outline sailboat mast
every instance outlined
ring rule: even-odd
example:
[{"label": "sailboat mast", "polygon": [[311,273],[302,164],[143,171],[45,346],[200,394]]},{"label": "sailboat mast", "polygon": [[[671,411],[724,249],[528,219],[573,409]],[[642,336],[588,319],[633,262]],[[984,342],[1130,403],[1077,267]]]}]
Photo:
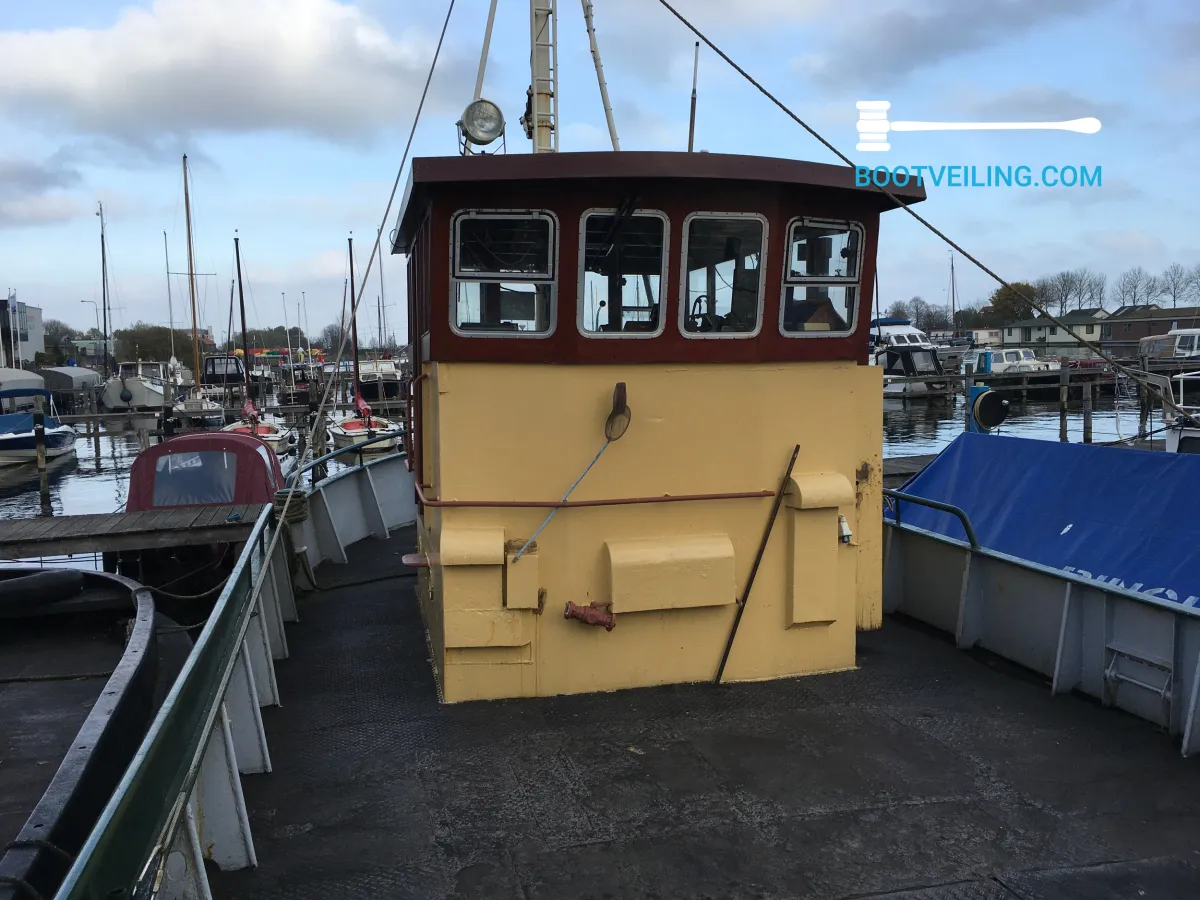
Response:
[{"label": "sailboat mast", "polygon": [[384,300],[384,292],[382,264],[382,255],[380,254],[381,228],[377,232],[376,256],[380,261],[379,271],[380,287],[381,292],[377,299],[377,318],[378,338],[376,356],[378,360],[383,358],[384,334],[384,320],[383,316]]},{"label": "sailboat mast", "polygon": [[357,309],[355,286],[353,247],[352,234],[348,239],[349,255],[349,270],[351,313],[351,326],[353,373],[353,389],[356,400],[359,393],[359,367],[358,350]]},{"label": "sailboat mast", "polygon": [[192,233],[192,223],[190,209],[190,198],[188,182],[187,154],[183,158],[183,172],[188,261],[188,279],[192,321],[192,335],[194,374],[195,383],[198,384],[201,377],[201,370],[197,318],[194,253]]},{"label": "sailboat mast", "polygon": [[164,241],[164,255],[166,268],[167,282],[169,327],[170,337],[170,349],[171,359],[175,359],[175,352],[173,316],[173,305],[171,289],[169,257],[167,237],[167,233],[164,229],[163,233]]},{"label": "sailboat mast", "polygon": [[295,370],[296,362],[292,352],[290,341],[290,328],[288,324],[285,292],[281,292],[281,300],[283,308],[285,331],[285,340],[287,347],[288,364],[291,371],[293,393],[296,389]]},{"label": "sailboat mast", "polygon": [[[102,294],[104,371],[106,379],[112,372],[109,361],[108,296],[107,268],[105,222],[102,203],[98,203],[98,210],[97,214],[100,218],[101,231],[100,236],[102,268]],[[15,365],[19,367],[19,362]]]},{"label": "sailboat mast", "polygon": [[250,376],[251,356],[247,339],[246,322],[244,303],[244,294],[242,282],[239,239],[235,231],[235,237],[234,241],[235,249],[236,275],[237,281],[242,343],[244,360],[244,373],[247,399],[250,399]]},{"label": "sailboat mast", "polygon": [[951,271],[950,298],[952,331],[952,336],[957,338],[958,334],[956,312],[956,289],[953,251],[951,251]]}]

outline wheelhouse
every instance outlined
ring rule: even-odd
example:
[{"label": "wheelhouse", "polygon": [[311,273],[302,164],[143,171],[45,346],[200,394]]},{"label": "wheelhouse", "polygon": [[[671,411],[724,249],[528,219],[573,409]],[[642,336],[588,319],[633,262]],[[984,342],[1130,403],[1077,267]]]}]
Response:
[{"label": "wheelhouse", "polygon": [[[710,154],[619,152],[414,159],[392,251],[407,254],[412,388],[406,439],[420,512],[419,536],[427,571],[419,591],[446,700],[575,692],[711,678],[788,457],[800,445],[781,518],[725,671],[730,679],[774,677],[853,666],[855,629],[880,623],[882,371],[868,365],[868,330],[880,213],[894,205],[882,192],[856,186],[852,169],[790,160]],[[629,425],[619,442],[606,429],[622,409]],[[900,190],[905,203],[924,199],[920,187]],[[553,606],[564,616],[537,615]]]}]

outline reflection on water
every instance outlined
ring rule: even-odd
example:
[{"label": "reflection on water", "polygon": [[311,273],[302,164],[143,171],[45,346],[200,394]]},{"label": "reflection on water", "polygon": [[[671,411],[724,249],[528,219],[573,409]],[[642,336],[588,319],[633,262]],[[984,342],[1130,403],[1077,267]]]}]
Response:
[{"label": "reflection on water", "polygon": [[[965,430],[966,403],[960,396],[954,404],[923,401],[885,401],[884,418],[884,458],[938,453]],[[1019,437],[1057,441],[1059,437],[1059,411],[1057,402],[1031,402],[1024,404],[1013,401],[1007,421],[992,433]],[[1136,401],[1116,401],[1112,396],[1101,396],[1093,402],[1093,442],[1101,443],[1130,437],[1137,434],[1138,410]],[[1072,442],[1083,442],[1083,416],[1077,402],[1068,409],[1068,439]],[[1157,427],[1153,420],[1150,428]]]}]

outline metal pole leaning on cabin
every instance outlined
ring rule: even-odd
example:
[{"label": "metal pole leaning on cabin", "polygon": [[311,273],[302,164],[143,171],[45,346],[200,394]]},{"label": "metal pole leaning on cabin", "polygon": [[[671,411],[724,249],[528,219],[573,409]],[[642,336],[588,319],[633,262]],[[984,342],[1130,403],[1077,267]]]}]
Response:
[{"label": "metal pole leaning on cabin", "polygon": [[1059,416],[1059,442],[1068,442],[1068,428],[1067,421],[1069,382],[1070,372],[1065,364],[1065,360],[1060,360]]},{"label": "metal pole leaning on cabin", "polygon": [[700,43],[695,41],[693,81],[690,103],[689,132],[688,143],[688,153],[694,152],[694,139],[696,118],[697,98],[698,68],[698,59]]},{"label": "metal pole leaning on cabin", "polygon": [[771,512],[742,596],[738,601],[732,625],[713,684],[720,685],[746,604],[770,537],[801,446],[797,444],[794,448],[787,467],[773,501]]}]

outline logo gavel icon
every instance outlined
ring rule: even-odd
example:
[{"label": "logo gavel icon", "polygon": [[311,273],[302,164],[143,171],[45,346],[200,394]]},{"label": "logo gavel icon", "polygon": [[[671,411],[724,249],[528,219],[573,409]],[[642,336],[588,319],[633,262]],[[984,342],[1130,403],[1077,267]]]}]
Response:
[{"label": "logo gavel icon", "polygon": [[890,132],[941,131],[1026,130],[1048,130],[1069,131],[1086,134],[1094,134],[1101,130],[1101,122],[1093,117],[1054,122],[950,122],[888,121],[889,101],[870,100],[857,102],[856,106],[859,111],[857,126],[859,141],[856,146],[857,151],[878,152],[887,151],[892,148],[888,140]]}]

